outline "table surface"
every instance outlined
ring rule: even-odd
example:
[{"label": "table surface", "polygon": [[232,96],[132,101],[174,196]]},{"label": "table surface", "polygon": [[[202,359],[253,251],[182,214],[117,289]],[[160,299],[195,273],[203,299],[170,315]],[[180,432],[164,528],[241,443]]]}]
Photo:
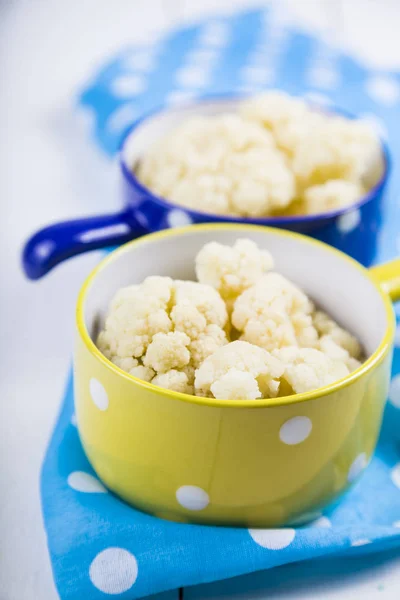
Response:
[{"label": "table surface", "polygon": [[[68,262],[38,283],[26,282],[20,270],[20,247],[29,233],[47,222],[85,214],[112,210],[119,204],[116,165],[104,157],[89,140],[88,124],[80,119],[74,105],[77,91],[106,56],[125,44],[149,41],[161,30],[171,25],[212,13],[216,3],[210,0],[74,0],[67,3],[23,0],[3,0],[0,4],[0,71],[2,84],[0,98],[0,194],[2,211],[0,264],[3,283],[0,304],[2,320],[0,379],[0,530],[2,535],[0,558],[0,600],[54,600],[58,597],[52,579],[40,509],[38,480],[41,462],[57,413],[71,357],[75,300],[82,281],[100,257],[96,252]],[[326,561],[316,573],[313,564],[294,565],[221,583],[184,590],[185,599],[226,598],[326,598],[338,600],[361,594],[364,600],[399,597],[395,590],[400,588],[400,558],[375,556],[367,563],[359,559],[347,560],[344,571],[342,561]],[[397,31],[400,14],[398,0],[324,0],[286,1],[287,17],[298,26],[330,33],[332,39],[375,68],[400,68],[400,44]],[[243,1],[219,0],[219,11],[250,5]],[[178,592],[160,596],[165,600],[176,600]]]}]

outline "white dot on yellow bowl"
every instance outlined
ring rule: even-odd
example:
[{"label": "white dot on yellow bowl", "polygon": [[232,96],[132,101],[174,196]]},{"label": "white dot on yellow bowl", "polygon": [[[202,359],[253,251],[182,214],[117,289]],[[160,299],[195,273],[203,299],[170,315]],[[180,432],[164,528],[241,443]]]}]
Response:
[{"label": "white dot on yellow bowl", "polygon": [[284,528],[280,529],[249,529],[249,533],[253,540],[261,547],[271,550],[279,550],[288,547],[293,541],[295,537],[295,530],[290,528]]},{"label": "white dot on yellow bowl", "polygon": [[132,587],[136,580],[138,575],[138,567],[136,559],[134,555],[125,549],[117,547],[111,547],[102,551],[95,557],[90,566],[89,572],[89,576],[92,583],[97,589],[106,594],[114,595],[121,594],[127,591]]},{"label": "white dot on yellow bowl", "polygon": [[108,395],[104,387],[96,378],[92,378],[89,384],[90,394],[93,401],[99,410],[104,411],[108,408],[109,402]]},{"label": "white dot on yellow bowl", "polygon": [[200,487],[191,485],[184,485],[179,488],[176,492],[176,498],[179,504],[183,507],[189,510],[195,511],[199,511],[205,509],[208,505],[210,501],[209,497],[206,491]]},{"label": "white dot on yellow bowl", "polygon": [[354,481],[361,473],[366,467],[368,463],[367,457],[364,452],[358,455],[353,462],[350,467],[347,478],[350,483]]},{"label": "white dot on yellow bowl", "polygon": [[312,424],[311,420],[307,417],[303,416],[299,416],[292,418],[285,422],[280,429],[279,436],[282,442],[288,445],[295,445],[300,443],[307,439],[311,432],[312,428]]}]

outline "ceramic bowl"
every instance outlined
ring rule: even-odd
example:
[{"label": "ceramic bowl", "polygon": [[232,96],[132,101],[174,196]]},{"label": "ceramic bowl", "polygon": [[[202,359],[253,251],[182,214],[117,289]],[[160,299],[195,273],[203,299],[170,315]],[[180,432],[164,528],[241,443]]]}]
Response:
[{"label": "ceramic bowl", "polygon": [[[97,474],[109,489],[132,505],[151,514],[176,521],[252,527],[272,527],[305,520],[309,514],[322,508],[346,490],[364,470],[372,456],[378,436],[389,383],[395,322],[391,300],[400,297],[400,260],[368,270],[336,249],[303,235],[272,228],[243,225],[214,225],[193,226],[151,234],[125,245],[105,258],[85,281],[78,300],[76,342],[74,365],[76,413],[80,436],[87,455]],[[345,378],[319,390],[281,398],[249,401],[207,399],[169,391],[140,380],[121,370],[104,357],[93,342],[113,294],[119,287],[141,282],[148,275],[166,275],[181,279],[194,279],[194,256],[204,244],[211,241],[230,244],[243,237],[251,239],[274,256],[277,270],[299,285],[311,298],[360,339],[368,357],[362,366]]]},{"label": "ceramic bowl", "polygon": [[[38,279],[63,260],[89,250],[118,245],[147,233],[190,224],[213,222],[248,223],[277,227],[304,233],[333,245],[368,266],[374,260],[381,219],[383,193],[387,182],[389,170],[389,151],[382,141],[382,152],[385,166],[381,178],[373,188],[354,205],[327,213],[284,217],[251,218],[216,215],[188,209],[174,204],[166,199],[158,197],[140,182],[132,170],[146,151],[155,141],[189,117],[196,115],[214,115],[234,111],[242,97],[203,100],[183,107],[165,109],[151,114],[135,123],[124,139],[119,156],[122,191],[123,209],[117,213],[64,222],[45,228],[34,234],[26,244],[23,254],[23,264],[26,275],[32,279]],[[344,113],[338,109],[330,109],[331,112]]]}]

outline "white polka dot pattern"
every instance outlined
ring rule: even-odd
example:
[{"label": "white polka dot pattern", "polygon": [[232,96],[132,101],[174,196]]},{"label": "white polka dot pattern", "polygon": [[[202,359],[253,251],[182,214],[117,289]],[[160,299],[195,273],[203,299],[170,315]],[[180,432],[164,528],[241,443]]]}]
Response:
[{"label": "white polka dot pattern", "polygon": [[138,567],[136,559],[133,554],[122,548],[112,547],[104,550],[97,555],[90,565],[89,574],[91,582],[97,589],[106,594],[113,595],[121,594],[129,590],[134,584],[138,575]]},{"label": "white polka dot pattern", "polygon": [[89,493],[107,493],[107,490],[101,482],[95,477],[88,473],[81,471],[75,471],[68,476],[68,485],[73,489],[80,492]]},{"label": "white polka dot pattern", "polygon": [[361,539],[353,541],[351,545],[354,547],[359,547],[371,544],[371,540],[364,538],[366,539]]},{"label": "white polka dot pattern", "polygon": [[199,511],[205,509],[209,504],[210,500],[208,494],[201,488],[197,486],[189,485],[184,485],[179,488],[176,492],[176,498],[179,504],[183,507],[189,510],[194,511]]},{"label": "white polka dot pattern", "polygon": [[360,209],[356,209],[345,213],[337,218],[337,227],[340,232],[344,234],[349,233],[357,228],[361,221]]},{"label": "white polka dot pattern", "polygon": [[309,437],[312,429],[312,424],[311,420],[307,417],[303,416],[297,416],[285,422],[280,429],[279,434],[280,440],[284,443],[288,445],[294,445],[298,444],[302,442]]},{"label": "white polka dot pattern", "polygon": [[386,75],[377,75],[371,77],[367,80],[366,87],[367,92],[370,97],[381,104],[388,106],[392,106],[398,102],[400,98],[400,88],[399,83],[394,79],[396,78]]},{"label": "white polka dot pattern", "polygon": [[123,98],[128,98],[132,96],[137,95],[142,93],[146,87],[145,79],[138,75],[132,75],[121,76],[112,82],[112,89],[113,93],[116,97]]},{"label": "white polka dot pattern", "polygon": [[338,83],[339,77],[337,71],[329,67],[319,67],[317,66],[309,72],[308,78],[309,82],[313,86],[318,87],[326,89],[331,89],[336,87]]},{"label": "white polka dot pattern", "polygon": [[351,465],[348,474],[347,478],[350,483],[354,481],[361,473],[366,467],[368,463],[367,457],[365,453],[360,453],[356,458]]},{"label": "white polka dot pattern", "polygon": [[192,220],[188,213],[182,210],[178,209],[173,209],[168,213],[167,220],[168,226],[172,228],[187,226],[192,224]]},{"label": "white polka dot pattern", "polygon": [[310,91],[304,94],[305,99],[309,101],[311,103],[317,106],[324,107],[328,106],[332,104],[332,100],[326,95],[318,92]]},{"label": "white polka dot pattern", "polygon": [[261,547],[271,550],[280,550],[289,546],[295,538],[296,533],[294,529],[288,528],[283,528],[281,529],[249,529],[250,536]]},{"label": "white polka dot pattern", "polygon": [[391,474],[391,478],[394,485],[400,490],[400,463],[399,463],[392,469]]},{"label": "white polka dot pattern", "polygon": [[388,397],[391,404],[397,408],[400,408],[400,373],[392,378],[390,386],[389,393]]},{"label": "white polka dot pattern", "polygon": [[91,398],[99,410],[104,411],[108,408],[109,402],[108,396],[106,391],[104,387],[96,378],[92,378],[89,385]]},{"label": "white polka dot pattern", "polygon": [[332,524],[330,520],[326,517],[325,516],[321,516],[314,521],[309,524],[309,526],[319,528],[331,528]]},{"label": "white polka dot pattern", "polygon": [[137,120],[138,116],[138,110],[136,105],[130,104],[125,104],[111,115],[106,124],[106,127],[109,132],[114,133],[121,132],[125,129],[131,125]]}]

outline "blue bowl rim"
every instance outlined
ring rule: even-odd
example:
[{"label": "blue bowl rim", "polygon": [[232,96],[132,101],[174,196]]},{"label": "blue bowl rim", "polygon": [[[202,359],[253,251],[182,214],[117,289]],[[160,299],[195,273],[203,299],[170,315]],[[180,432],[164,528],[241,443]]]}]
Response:
[{"label": "blue bowl rim", "polygon": [[[136,188],[142,195],[146,195],[149,200],[169,211],[179,210],[184,212],[198,220],[207,220],[220,222],[245,223],[268,226],[292,226],[298,224],[318,224],[329,220],[333,220],[342,215],[360,208],[374,199],[382,192],[388,181],[392,164],[390,151],[388,145],[382,136],[378,135],[381,147],[384,164],[384,169],[381,177],[378,181],[358,202],[333,211],[308,215],[299,215],[280,217],[266,217],[262,218],[242,216],[226,215],[196,211],[184,206],[172,202],[155,194],[146,186],[141,183],[124,159],[124,149],[128,139],[143,122],[163,112],[201,105],[202,102],[236,100],[245,99],[255,94],[227,94],[213,94],[200,96],[192,101],[170,106],[166,104],[157,107],[148,112],[138,119],[125,131],[118,149],[119,165],[123,175],[131,187]],[[323,106],[304,97],[310,105],[353,120],[359,117],[333,104]]]}]

